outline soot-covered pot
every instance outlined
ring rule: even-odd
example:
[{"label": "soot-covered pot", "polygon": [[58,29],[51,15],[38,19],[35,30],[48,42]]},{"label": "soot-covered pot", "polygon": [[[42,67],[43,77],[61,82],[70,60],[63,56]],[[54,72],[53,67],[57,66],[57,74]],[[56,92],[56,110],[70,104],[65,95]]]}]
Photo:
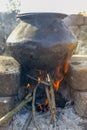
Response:
[{"label": "soot-covered pot", "polygon": [[8,52],[12,56],[24,67],[30,69],[36,68],[50,71],[51,70],[60,65],[64,65],[67,57],[69,55],[71,56],[73,51],[76,47],[77,43],[77,41],[75,37],[72,33],[64,23],[62,19],[67,16],[65,14],[53,13],[29,13],[25,14],[22,14],[18,15],[18,18],[20,18],[20,22],[10,35],[7,40],[7,44]]}]

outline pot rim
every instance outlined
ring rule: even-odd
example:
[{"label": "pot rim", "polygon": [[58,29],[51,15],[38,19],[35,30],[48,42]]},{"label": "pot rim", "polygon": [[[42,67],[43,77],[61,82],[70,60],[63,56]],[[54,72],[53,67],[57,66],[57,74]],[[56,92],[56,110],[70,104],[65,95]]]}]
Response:
[{"label": "pot rim", "polygon": [[17,18],[23,19],[21,18],[26,19],[29,17],[38,17],[38,16],[43,18],[44,17],[57,17],[61,19],[62,19],[68,16],[67,14],[62,13],[58,13],[54,12],[56,13],[52,12],[34,12],[30,13],[21,13],[17,15]]}]

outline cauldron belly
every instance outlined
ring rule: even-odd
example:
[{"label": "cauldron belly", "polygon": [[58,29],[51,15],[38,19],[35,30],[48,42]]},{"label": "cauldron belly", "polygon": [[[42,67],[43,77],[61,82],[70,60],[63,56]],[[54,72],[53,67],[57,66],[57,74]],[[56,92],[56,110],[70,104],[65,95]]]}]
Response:
[{"label": "cauldron belly", "polygon": [[38,47],[35,49],[24,48],[24,46],[15,47],[15,45],[12,50],[12,45],[10,49],[11,51],[11,55],[13,55],[13,57],[17,59],[21,65],[27,67],[28,69],[39,68],[37,69],[49,70],[53,69],[58,66],[66,64],[65,63],[66,59],[69,53],[70,56],[72,52],[72,50],[76,47],[72,45],[71,47],[73,48],[70,48],[68,44],[66,45],[61,45],[57,44],[59,45],[53,46],[48,48]]}]

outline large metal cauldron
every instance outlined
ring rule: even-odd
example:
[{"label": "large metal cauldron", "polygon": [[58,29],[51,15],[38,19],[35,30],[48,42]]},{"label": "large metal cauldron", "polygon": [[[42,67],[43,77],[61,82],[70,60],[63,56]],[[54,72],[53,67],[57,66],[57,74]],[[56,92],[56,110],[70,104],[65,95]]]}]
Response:
[{"label": "large metal cauldron", "polygon": [[26,68],[31,69],[35,68],[47,70],[49,71],[53,69],[57,66],[61,65],[63,66],[69,53],[70,57],[71,56],[74,49],[76,48],[77,42],[73,34],[72,33],[64,23],[62,20],[66,15],[57,13],[32,13],[28,14],[21,14],[17,17],[19,17],[21,21],[8,38],[7,41],[8,52],[17,60],[18,60],[20,64]]}]

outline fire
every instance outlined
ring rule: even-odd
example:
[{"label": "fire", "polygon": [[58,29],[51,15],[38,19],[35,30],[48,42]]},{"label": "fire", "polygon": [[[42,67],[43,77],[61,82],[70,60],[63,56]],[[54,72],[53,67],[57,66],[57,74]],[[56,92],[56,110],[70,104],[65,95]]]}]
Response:
[{"label": "fire", "polygon": [[54,83],[53,81],[53,86],[56,91],[58,91],[59,85],[61,81],[62,81],[64,76],[63,75],[61,72],[62,67],[60,66],[59,65],[56,69],[56,77],[59,79],[55,79]]},{"label": "fire", "polygon": [[68,57],[67,57],[64,69],[64,74],[66,74],[67,73],[69,68],[69,64],[70,56],[68,54]]},{"label": "fire", "polygon": [[40,83],[41,79],[39,76],[37,80],[38,80],[38,83]]},{"label": "fire", "polygon": [[48,105],[49,102],[47,98],[45,101],[45,105]]},{"label": "fire", "polygon": [[29,89],[31,85],[30,84],[29,82],[26,87],[28,89]]},{"label": "fire", "polygon": [[[56,69],[56,77],[57,77],[55,81],[53,82],[53,86],[56,91],[58,91],[60,83],[63,79],[65,74],[68,72],[69,65],[69,61],[70,57],[68,54],[68,56],[65,63],[64,69],[64,73],[61,72],[62,67],[60,66],[59,65]],[[57,80],[57,78],[58,78],[58,79]]]},{"label": "fire", "polygon": [[59,80],[54,81],[53,86],[56,91],[58,91],[60,83],[63,79],[63,75]]}]

